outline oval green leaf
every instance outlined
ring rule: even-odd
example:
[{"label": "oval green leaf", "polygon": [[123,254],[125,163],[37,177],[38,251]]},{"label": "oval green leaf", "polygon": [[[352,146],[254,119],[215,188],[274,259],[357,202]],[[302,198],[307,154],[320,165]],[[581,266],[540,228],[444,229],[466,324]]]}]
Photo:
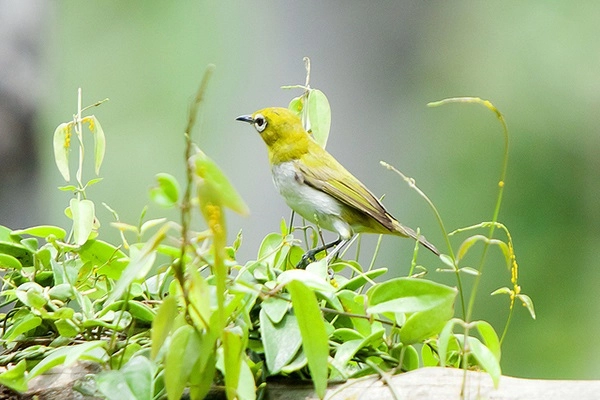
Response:
[{"label": "oval green leaf", "polygon": [[152,200],[159,205],[163,207],[172,207],[176,205],[179,199],[180,193],[180,187],[178,182],[174,176],[166,173],[160,173],[155,176],[157,184],[157,186],[151,188],[149,193]]},{"label": "oval green leaf", "polygon": [[331,125],[331,109],[327,98],[324,93],[317,89],[313,89],[309,91],[308,102],[308,116],[312,133],[315,140],[322,148],[326,147]]},{"label": "oval green leaf", "polygon": [[409,316],[406,321],[400,329],[400,339],[403,344],[408,345],[419,343],[436,335],[443,329],[445,325],[452,317],[454,313],[453,304],[454,297],[447,301],[439,304],[432,308],[424,311],[414,313]]},{"label": "oval green leaf", "polygon": [[58,169],[64,179],[68,182],[70,181],[69,161],[69,155],[72,130],[72,123],[61,123],[56,129],[53,136],[54,159]]},{"label": "oval green leaf", "polygon": [[501,358],[501,346],[500,341],[497,334],[492,325],[485,321],[475,321],[475,326],[476,326],[485,346],[489,349],[499,362]]},{"label": "oval green leaf", "polygon": [[81,246],[86,243],[92,232],[94,226],[95,212],[94,203],[90,200],[85,199],[81,200],[74,198],[70,201],[70,207],[73,219],[73,229],[75,244]]},{"label": "oval green leaf", "polygon": [[160,306],[152,323],[151,338],[151,358],[155,359],[158,354],[160,349],[168,336],[173,326],[175,319],[178,315],[177,310],[177,299],[173,296],[169,296],[165,298]]},{"label": "oval green leaf", "polygon": [[93,115],[85,119],[89,122],[89,128],[92,133],[94,140],[95,171],[96,175],[99,175],[99,171],[102,164],[105,152],[106,145],[106,141],[104,132],[99,122],[96,117]]},{"label": "oval green leaf", "polygon": [[442,304],[452,303],[457,293],[456,289],[434,282],[422,279],[408,278],[398,278],[375,285],[367,291],[368,303],[368,307],[367,312],[372,314],[385,312],[402,313],[412,313],[431,309]]},{"label": "oval green leaf", "polygon": [[247,206],[238,193],[218,166],[207,156],[200,151],[193,157],[196,168],[196,174],[199,179],[199,193],[204,193],[212,199],[217,200],[219,205],[223,205],[242,215],[248,215],[249,211]]},{"label": "oval green leaf", "polygon": [[279,323],[273,323],[267,314],[266,310],[262,308],[259,315],[261,331],[266,363],[270,375],[274,375],[280,372],[282,368],[289,364],[294,358],[302,344],[302,337],[299,328],[296,316],[292,314],[286,314]]},{"label": "oval green leaf", "polygon": [[47,225],[42,225],[19,230],[15,230],[10,234],[21,235],[25,234],[38,237],[45,238],[52,235],[56,237],[57,239],[62,240],[66,237],[66,231],[60,227]]},{"label": "oval green leaf", "polygon": [[3,269],[13,269],[18,270],[22,268],[22,265],[17,258],[7,254],[0,254],[0,268]]},{"label": "oval green leaf", "polygon": [[525,294],[518,294],[516,297],[522,302],[523,306],[525,306],[530,313],[532,319],[536,319],[536,316],[533,302],[529,296]]},{"label": "oval green leaf", "polygon": [[293,307],[295,313],[302,338],[302,346],[307,359],[310,373],[312,378],[316,393],[319,398],[323,398],[327,387],[329,347],[328,342],[328,336],[325,328],[325,324],[314,293],[300,281],[296,280],[292,280],[286,285],[291,294]]}]

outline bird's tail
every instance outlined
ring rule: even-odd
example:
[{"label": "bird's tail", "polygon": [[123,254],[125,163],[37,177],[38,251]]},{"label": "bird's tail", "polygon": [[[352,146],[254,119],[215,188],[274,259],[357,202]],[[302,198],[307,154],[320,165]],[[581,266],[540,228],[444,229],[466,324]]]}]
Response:
[{"label": "bird's tail", "polygon": [[435,246],[431,243],[423,236],[419,234],[419,235],[412,229],[403,225],[396,221],[395,221],[398,225],[394,224],[396,231],[400,234],[404,236],[410,237],[418,241],[422,245],[433,253],[437,256],[441,255]]}]

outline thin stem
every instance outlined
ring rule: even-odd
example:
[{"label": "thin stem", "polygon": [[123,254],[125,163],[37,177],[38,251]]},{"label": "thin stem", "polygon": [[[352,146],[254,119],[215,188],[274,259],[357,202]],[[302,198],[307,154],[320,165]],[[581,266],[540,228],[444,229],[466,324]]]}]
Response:
[{"label": "thin stem", "polygon": [[191,132],[196,122],[198,110],[200,105],[204,99],[204,96],[208,82],[214,70],[214,65],[209,65],[206,69],[204,75],[193,102],[190,107],[188,118],[188,122],[184,132],[185,142],[186,187],[181,205],[181,234],[182,240],[179,260],[173,266],[173,272],[183,291],[187,303],[187,297],[185,294],[185,266],[186,248],[190,245],[188,234],[190,228],[191,218],[191,194],[193,183],[194,170],[190,162],[194,145],[191,138]]},{"label": "thin stem", "polygon": [[105,98],[105,99],[97,101],[97,102],[87,106],[81,109],[81,112],[83,112],[91,108],[96,107],[100,105],[105,102],[109,101],[109,98]]},{"label": "thin stem", "polygon": [[83,161],[84,155],[84,149],[82,135],[82,119],[81,115],[82,111],[82,91],[81,86],[78,90],[77,115],[76,118],[76,134],[78,138],[79,146],[79,152],[78,169],[76,175],[77,182],[79,186],[77,193],[78,200],[80,199],[84,188],[82,181]]},{"label": "thin stem", "polygon": [[[509,137],[506,123],[502,115],[496,107],[489,101],[474,97],[463,97],[461,98],[451,98],[427,104],[433,107],[445,104],[458,102],[459,103],[472,103],[481,104],[493,112],[499,120],[503,128],[504,144],[503,160],[500,177],[498,184],[499,189],[493,216],[488,235],[488,239],[492,238],[495,230],[502,200],[505,183],[508,160]],[[468,364],[468,340],[470,328],[469,323],[472,317],[477,291],[479,287],[487,253],[489,246],[489,242],[485,242],[478,268],[479,273],[475,278],[469,301],[465,318],[466,325],[465,330],[465,340],[464,347],[465,355],[463,359],[463,367],[466,371]],[[464,379],[463,381],[463,394],[464,392]]]},{"label": "thin stem", "polygon": [[514,309],[514,300],[511,299],[511,304],[508,317],[502,334],[499,341],[500,343],[501,346],[508,331],[509,326],[511,321]]},{"label": "thin stem", "polygon": [[455,260],[456,260],[449,238],[448,234],[440,214],[434,204],[428,197],[416,184],[414,179],[408,177],[391,165],[381,160],[380,164],[386,168],[400,175],[410,187],[416,191],[427,203],[433,211],[447,245],[450,257],[453,261],[454,268],[457,280],[457,284],[461,301],[463,316],[466,316],[466,309],[462,281]]},{"label": "thin stem", "polygon": [[373,269],[378,253],[379,253],[382,241],[383,235],[379,235],[374,252],[374,253],[367,271],[371,271]]}]

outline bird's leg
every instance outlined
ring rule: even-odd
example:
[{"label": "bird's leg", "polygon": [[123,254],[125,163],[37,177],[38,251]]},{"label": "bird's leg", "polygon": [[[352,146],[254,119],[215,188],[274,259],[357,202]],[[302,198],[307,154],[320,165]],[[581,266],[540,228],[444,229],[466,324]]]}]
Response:
[{"label": "bird's leg", "polygon": [[336,243],[335,248],[327,255],[326,260],[326,264],[329,265],[329,263],[335,259],[343,248],[350,242],[350,239],[345,239],[343,240],[339,239],[334,243]]},{"label": "bird's leg", "polygon": [[327,264],[331,260],[329,256],[337,254],[342,247],[346,244],[347,240],[342,240],[341,237],[336,240],[332,242],[324,244],[324,245],[308,251],[303,255],[300,261],[296,266],[296,268],[303,269],[307,267],[310,262],[316,261],[315,256],[319,253],[332,247],[336,246],[334,250],[327,256]]}]

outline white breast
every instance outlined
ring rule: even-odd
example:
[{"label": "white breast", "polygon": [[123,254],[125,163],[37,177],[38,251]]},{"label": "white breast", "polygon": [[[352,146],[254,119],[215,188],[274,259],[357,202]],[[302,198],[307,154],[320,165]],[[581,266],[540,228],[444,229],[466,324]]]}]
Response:
[{"label": "white breast", "polygon": [[343,206],[341,203],[329,195],[319,190],[315,189],[303,182],[301,177],[294,164],[294,161],[291,161],[272,166],[272,175],[273,181],[278,190],[285,200],[289,207],[304,218],[316,224],[324,229],[336,232],[345,239],[352,237],[352,230],[350,226],[340,218]]}]

